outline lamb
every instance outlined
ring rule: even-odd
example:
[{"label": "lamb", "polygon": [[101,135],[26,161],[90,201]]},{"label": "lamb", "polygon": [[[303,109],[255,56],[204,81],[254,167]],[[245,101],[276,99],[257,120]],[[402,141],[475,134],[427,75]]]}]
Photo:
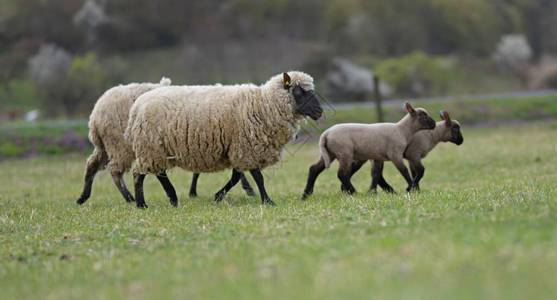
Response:
[{"label": "lamb", "polygon": [[[123,136],[128,120],[128,113],[133,103],[141,94],[154,89],[171,84],[171,80],[163,77],[159,83],[133,83],[114,87],[106,91],[97,101],[90,116],[89,127],[89,138],[94,146],[93,152],[87,160],[83,191],[76,202],[83,205],[90,197],[94,178],[98,171],[106,168],[110,173],[116,186],[125,200],[129,202],[134,202],[134,198],[127,188],[123,177],[124,173],[129,170],[135,157],[131,145],[124,140]],[[167,175],[163,172],[157,177],[172,200],[176,198],[174,189],[169,185]],[[253,194],[251,187],[242,175],[242,185],[249,195]],[[190,190],[190,196],[196,196],[195,186],[192,181],[192,186]],[[196,184],[199,174],[194,174],[193,179]]]},{"label": "lamb", "polygon": [[[456,120],[451,120],[448,111],[441,111],[440,114],[442,121],[436,123],[435,129],[431,130],[425,130],[417,132],[413,137],[409,145],[404,154],[404,158],[408,160],[415,188],[419,190],[419,182],[423,177],[425,170],[421,160],[426,157],[431,150],[440,142],[450,142],[460,146],[463,142],[463,137],[460,128],[460,123]],[[370,191],[375,191],[378,185],[387,192],[394,192],[394,189],[387,183],[382,174],[383,166],[383,161],[374,160],[372,170],[372,182]],[[352,174],[356,173],[366,161],[356,161],[352,167]]]},{"label": "lamb", "polygon": [[147,208],[143,194],[143,181],[147,173],[157,174],[176,166],[196,173],[217,171],[232,168],[233,172],[231,179],[215,196],[215,201],[220,201],[230,189],[239,181],[242,171],[250,171],[258,187],[263,204],[275,204],[266,192],[261,169],[279,162],[284,147],[295,135],[299,123],[306,115],[315,120],[321,117],[322,110],[314,90],[313,78],[304,72],[293,71],[274,76],[261,86],[250,84],[214,86],[173,86],[156,89],[140,96],[131,108],[129,120],[125,135],[132,145],[136,159],[133,165],[134,180],[137,206],[141,208]]},{"label": "lamb", "polygon": [[317,176],[336,159],[340,160],[337,176],[341,182],[341,190],[352,195],[356,190],[350,181],[353,161],[375,160],[380,161],[392,161],[402,175],[408,183],[407,191],[411,191],[414,187],[412,179],[403,161],[403,154],[413,135],[418,131],[435,128],[435,122],[424,108],[414,109],[410,103],[406,102],[405,107],[408,114],[397,123],[358,124],[354,123],[338,124],[328,129],[321,135],[319,143],[321,156],[317,163],[310,167],[306,186],[302,198],[306,199],[312,193]]}]

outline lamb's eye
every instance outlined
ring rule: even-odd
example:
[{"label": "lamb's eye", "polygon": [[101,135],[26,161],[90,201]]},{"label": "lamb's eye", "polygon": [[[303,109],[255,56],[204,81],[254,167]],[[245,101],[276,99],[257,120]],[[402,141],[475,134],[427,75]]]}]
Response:
[{"label": "lamb's eye", "polygon": [[292,92],[294,96],[294,97],[298,97],[302,96],[304,92],[302,88],[298,86],[294,87],[294,88]]}]

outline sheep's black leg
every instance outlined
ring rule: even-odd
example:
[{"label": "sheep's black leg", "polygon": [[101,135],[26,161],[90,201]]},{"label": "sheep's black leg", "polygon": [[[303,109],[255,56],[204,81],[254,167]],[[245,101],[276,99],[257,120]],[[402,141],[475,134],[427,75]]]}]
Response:
[{"label": "sheep's black leg", "polygon": [[411,166],[412,164],[414,169],[415,169],[416,175],[413,179],[413,189],[416,189],[414,190],[419,191],[420,190],[419,183],[422,178],[423,178],[425,171],[425,167],[422,165],[420,161],[416,161],[418,162],[411,162]]},{"label": "sheep's black leg", "polygon": [[192,179],[190,187],[189,196],[190,198],[194,198],[197,197],[197,182],[199,177],[199,173],[193,173]]},{"label": "sheep's black leg", "polygon": [[309,168],[307,183],[302,196],[302,200],[304,200],[313,193],[314,185],[316,180],[319,175],[325,168],[325,164],[322,158],[320,158],[318,162],[313,165]]},{"label": "sheep's black leg", "polygon": [[166,193],[167,197],[168,197],[170,202],[174,207],[178,207],[178,200],[176,192],[165,171],[163,171],[156,176]]},{"label": "sheep's black leg", "polygon": [[341,181],[341,191],[346,192],[344,193],[352,194],[356,193],[356,188],[352,185],[350,180],[351,176],[351,162],[349,163],[342,161],[344,160],[339,160],[339,168],[337,174],[338,179]]},{"label": "sheep's black leg", "polygon": [[135,194],[136,204],[138,208],[146,208],[148,207],[146,203],[145,202],[143,190],[143,185],[146,174],[135,174],[133,175],[134,179],[134,184]]},{"label": "sheep's black leg", "polygon": [[363,165],[364,165],[366,161],[354,161],[351,166],[350,177],[351,177],[360,170]]},{"label": "sheep's black leg", "polygon": [[385,192],[394,194],[395,193],[396,193],[394,189],[389,185],[385,179],[384,178],[382,173],[379,178],[378,184]]},{"label": "sheep's black leg", "polygon": [[408,185],[407,189],[407,192],[411,191],[413,187],[413,181],[407,168],[404,163],[402,159],[397,159],[399,160],[393,160],[393,162],[399,171],[406,181]]},{"label": "sheep's black leg", "polygon": [[395,193],[394,189],[388,184],[383,175],[384,162],[382,161],[375,161],[375,160],[371,163],[373,164],[372,171],[372,183],[370,188],[370,192],[376,192],[377,186],[378,184],[385,192],[390,193]]},{"label": "sheep's black leg", "polygon": [[232,171],[232,175],[230,179],[223,188],[216,193],[214,197],[216,202],[220,202],[224,198],[228,191],[236,185],[240,179],[242,175],[242,173],[234,169]]},{"label": "sheep's black leg", "polygon": [[94,178],[96,174],[106,163],[106,153],[102,151],[95,149],[92,155],[88,159],[86,165],[86,170],[84,178],[84,186],[82,192],[80,196],[77,200],[76,203],[81,205],[86,202],[89,198],[91,194],[92,186]]},{"label": "sheep's black leg", "polygon": [[127,188],[123,177],[123,172],[117,171],[112,171],[111,174],[114,183],[123,197],[125,201],[129,203],[131,202],[135,202],[135,201],[132,195]]},{"label": "sheep's black leg", "polygon": [[251,186],[249,182],[245,176],[244,173],[241,173],[241,179],[240,177],[242,187],[248,196],[252,197],[256,195],[255,192]]},{"label": "sheep's black leg", "polygon": [[264,184],[264,179],[262,174],[260,170],[258,169],[252,169],[254,170],[250,170],[250,172],[256,183],[258,187],[262,201],[262,204],[266,204],[273,205],[274,207],[275,204],[270,198],[267,193]]},{"label": "sheep's black leg", "polygon": [[370,188],[370,192],[376,193],[378,183],[383,171],[384,162],[382,161],[373,160],[372,163],[372,169],[371,174],[372,180]]}]

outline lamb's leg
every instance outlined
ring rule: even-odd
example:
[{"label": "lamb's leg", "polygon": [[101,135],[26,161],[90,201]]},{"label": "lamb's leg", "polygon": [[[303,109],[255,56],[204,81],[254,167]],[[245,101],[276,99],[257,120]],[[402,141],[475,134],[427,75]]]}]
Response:
[{"label": "lamb's leg", "polygon": [[416,174],[417,175],[413,177],[413,188],[417,191],[421,190],[420,189],[419,184],[420,181],[423,177],[425,172],[425,168],[421,162],[422,161],[410,161],[410,165],[415,169]]},{"label": "lamb's leg", "polygon": [[357,193],[356,192],[356,190],[353,185],[352,185],[350,180],[351,176],[351,168],[352,162],[351,160],[343,159],[339,159],[339,168],[337,174],[338,179],[341,181],[341,190],[346,193],[351,194]]},{"label": "lamb's leg", "polygon": [[252,169],[254,170],[250,170],[250,172],[256,183],[258,187],[262,201],[262,204],[266,204],[273,205],[274,207],[275,204],[270,198],[267,193],[264,184],[264,179],[262,174],[260,170],[258,169]]},{"label": "lamb's leg", "polygon": [[366,161],[365,160],[363,161],[354,161],[351,166],[351,168],[350,177],[351,177],[360,170],[363,165],[364,165]]},{"label": "lamb's leg", "polygon": [[94,178],[96,174],[106,163],[107,157],[105,152],[96,148],[89,158],[87,159],[85,176],[84,177],[84,186],[82,192],[80,196],[77,200],[76,203],[81,205],[86,202],[89,198],[91,194],[92,186]]},{"label": "lamb's leg", "polygon": [[388,184],[383,175],[384,161],[377,161],[375,160],[371,163],[373,164],[372,171],[372,183],[370,188],[370,192],[376,192],[377,185],[379,185],[385,192],[390,193],[395,193],[394,189]]},{"label": "lamb's leg", "polygon": [[112,171],[111,174],[114,183],[125,200],[126,202],[130,203],[135,201],[132,195],[127,188],[123,177],[124,173],[119,171]]},{"label": "lamb's leg", "polygon": [[406,181],[408,185],[407,189],[407,192],[411,191],[413,187],[413,181],[407,168],[404,163],[402,158],[395,158],[397,159],[392,159],[393,163],[399,171]]},{"label": "lamb's leg", "polygon": [[304,200],[313,193],[314,185],[317,178],[321,172],[325,169],[325,165],[324,161],[321,157],[318,162],[313,165],[309,168],[307,183],[302,196],[302,200]]},{"label": "lamb's leg", "polygon": [[241,175],[240,179],[242,187],[246,193],[247,195],[251,197],[256,196],[255,192],[251,186],[249,182],[245,176],[244,173],[241,173]]},{"label": "lamb's leg", "polygon": [[216,193],[214,197],[215,197],[215,202],[220,202],[225,196],[229,190],[237,184],[240,179],[242,175],[242,173],[234,169],[232,171],[232,175],[230,179],[223,188]]},{"label": "lamb's leg", "polygon": [[143,185],[146,174],[138,174],[134,173],[133,175],[134,179],[134,184],[135,194],[136,204],[138,208],[146,208],[148,207],[146,203],[145,202],[143,190]]},{"label": "lamb's leg", "polygon": [[168,197],[170,202],[174,207],[178,207],[178,200],[176,192],[165,171],[163,171],[156,176],[166,193],[167,197]]},{"label": "lamb's leg", "polygon": [[194,198],[197,197],[197,182],[199,177],[199,173],[193,173],[192,179],[190,187],[189,196],[190,198]]}]

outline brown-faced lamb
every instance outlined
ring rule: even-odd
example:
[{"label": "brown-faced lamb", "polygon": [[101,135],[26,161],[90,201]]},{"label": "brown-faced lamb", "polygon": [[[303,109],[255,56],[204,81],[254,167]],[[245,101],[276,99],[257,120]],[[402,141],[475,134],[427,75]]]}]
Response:
[{"label": "brown-faced lamb", "polygon": [[306,198],[313,193],[314,184],[318,175],[336,159],[339,161],[338,178],[341,182],[341,190],[352,195],[356,191],[350,180],[352,173],[352,164],[356,161],[376,160],[381,161],[392,161],[408,184],[407,192],[414,188],[412,179],[403,161],[403,154],[413,135],[420,130],[432,130],[435,126],[435,122],[424,108],[414,108],[406,101],[405,106],[408,114],[396,123],[357,124],[355,123],[337,124],[328,129],[321,135],[319,143],[321,156],[318,162],[310,167],[306,186],[302,198]]},{"label": "brown-faced lamb", "polygon": [[263,85],[245,84],[240,85],[178,86],[163,87],[146,93],[139,97],[130,110],[130,116],[125,136],[132,145],[136,158],[133,168],[137,207],[146,208],[143,192],[143,182],[147,173],[156,174],[177,166],[196,173],[217,171],[232,168],[233,172],[232,178],[215,196],[215,201],[220,201],[224,196],[240,179],[242,171],[249,170],[258,187],[263,203],[274,204],[265,189],[262,169],[279,161],[284,147],[295,135],[298,123],[307,115],[315,120],[321,116],[322,110],[314,90],[313,78],[305,73],[293,71],[274,76]]},{"label": "brown-faced lamb", "polygon": [[[417,132],[413,137],[404,154],[404,158],[408,160],[415,189],[420,190],[419,184],[425,173],[425,168],[422,163],[422,159],[426,157],[440,142],[450,142],[460,146],[463,142],[463,137],[460,124],[457,120],[452,120],[447,111],[441,111],[440,114],[442,121],[436,123],[435,129],[431,130],[425,130]],[[374,160],[372,170],[372,181],[370,191],[375,191],[378,184],[384,191],[392,193],[394,190],[383,177],[383,161]],[[352,174],[356,173],[366,161],[356,161],[352,167]]]}]

